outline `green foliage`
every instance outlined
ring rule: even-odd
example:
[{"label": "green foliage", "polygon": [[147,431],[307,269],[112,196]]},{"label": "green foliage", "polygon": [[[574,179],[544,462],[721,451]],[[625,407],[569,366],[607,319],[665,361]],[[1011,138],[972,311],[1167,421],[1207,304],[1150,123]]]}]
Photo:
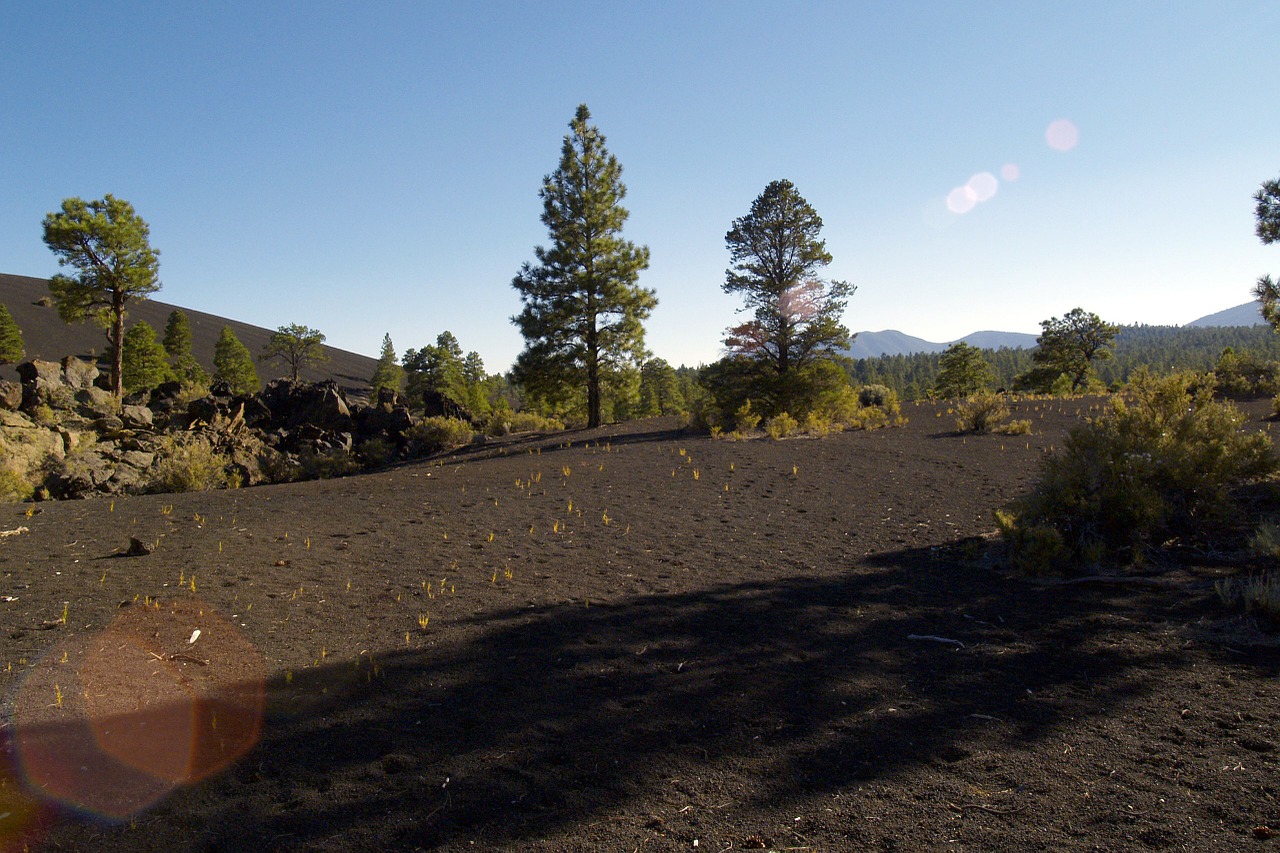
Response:
[{"label": "green foliage", "polygon": [[428,417],[415,424],[407,433],[412,455],[418,456],[427,455],[469,444],[474,438],[476,432],[469,422],[458,418],[438,417]]},{"label": "green foliage", "polygon": [[404,370],[397,362],[396,353],[389,332],[384,337],[379,358],[371,382],[372,388],[375,396],[380,389],[385,388],[398,393],[404,385]]},{"label": "green foliage", "polygon": [[956,426],[959,431],[968,433],[981,434],[994,430],[1009,417],[1010,413],[1003,396],[988,391],[972,395],[962,402],[956,408]]},{"label": "green foliage", "polygon": [[270,337],[260,357],[263,361],[275,359],[282,360],[289,368],[291,382],[298,383],[301,369],[324,363],[328,358],[323,346],[326,336],[318,330],[297,324],[290,324],[278,328]]},{"label": "green foliage", "polygon": [[523,411],[512,414],[508,425],[510,433],[536,432],[558,432],[565,430],[565,424],[557,419],[543,416],[534,412]]},{"label": "green foliage", "polygon": [[819,236],[823,221],[788,180],[772,181],[754,201],[748,214],[735,220],[725,239],[732,263],[722,287],[727,294],[741,294],[753,319],[728,330],[725,346],[755,369],[748,371],[749,394],[761,402],[767,415],[783,411],[802,412],[814,406],[813,380],[821,376],[805,368],[831,358],[849,344],[850,332],[841,323],[842,314],[855,288],[846,282],[822,280],[817,274],[833,260]]},{"label": "green foliage", "polygon": [[765,429],[770,438],[777,440],[795,435],[800,431],[800,423],[786,412],[781,412],[768,420],[765,425]]},{"label": "green foliage", "polygon": [[6,306],[0,303],[0,365],[17,363],[22,359],[25,353],[25,344],[20,330]]},{"label": "green foliage", "polygon": [[260,383],[250,352],[236,337],[230,327],[224,326],[215,345],[214,361],[215,369],[215,380],[226,382],[235,394],[251,394],[259,391]]},{"label": "green foliage", "polygon": [[492,405],[490,398],[500,396],[498,389],[502,378],[486,375],[482,358],[473,350],[464,357],[460,344],[452,333],[446,330],[437,336],[436,343],[417,350],[411,349],[406,352],[403,361],[405,373],[407,377],[406,394],[413,405],[421,406],[429,394],[437,394],[463,409],[474,420],[479,421],[486,418]]},{"label": "green foliage", "polygon": [[198,440],[183,440],[171,434],[162,438],[157,451],[158,460],[148,491],[165,493],[174,492],[203,491],[240,486],[239,479],[229,471],[230,459],[206,442]]},{"label": "green foliage", "polygon": [[11,503],[24,501],[30,499],[33,493],[33,488],[20,474],[6,467],[0,467],[0,503]]},{"label": "green foliage", "polygon": [[188,317],[181,309],[175,309],[168,316],[162,340],[163,347],[171,363],[173,376],[184,384],[199,385],[207,383],[209,376],[193,355],[192,350],[193,337]]},{"label": "green foliage", "polygon": [[952,345],[941,357],[939,374],[934,387],[935,394],[942,398],[959,398],[974,394],[989,387],[994,380],[994,375],[991,367],[983,356],[982,350],[961,341]]},{"label": "green foliage", "polygon": [[124,348],[122,365],[124,390],[128,393],[144,390],[149,390],[168,380],[170,371],[165,349],[157,339],[155,331],[146,321],[138,321],[126,331],[124,338]]},{"label": "green foliage", "polygon": [[60,213],[48,213],[43,221],[43,240],[57,257],[60,267],[70,267],[76,271],[74,277],[59,273],[50,280],[49,287],[62,319],[67,322],[78,322],[90,317],[106,330],[111,356],[110,386],[118,398],[123,390],[122,368],[125,311],[129,300],[142,299],[161,288],[158,278],[158,252],[149,245],[149,227],[128,202],[108,194],[103,199],[87,202],[79,198],[64,199]]},{"label": "green foliage", "polygon": [[675,369],[662,358],[650,358],[641,366],[640,375],[639,398],[635,417],[648,417],[684,414],[687,410],[684,394],[681,388],[680,379]]},{"label": "green foliage", "polygon": [[1226,347],[1213,370],[1215,387],[1218,393],[1228,396],[1237,397],[1272,396],[1280,393],[1280,362],[1262,359],[1250,352],[1236,353],[1232,347]]},{"label": "green foliage", "polygon": [[621,204],[626,193],[617,159],[606,149],[604,135],[589,123],[589,109],[580,104],[564,140],[558,169],[545,179],[539,194],[545,207],[541,219],[550,232],[551,248],[535,247],[536,264],[526,262],[512,281],[524,308],[513,320],[526,341],[512,375],[531,395],[556,406],[572,398],[574,388],[585,392],[586,425],[593,427],[602,423],[602,402],[609,388],[637,366],[645,354],[643,324],[658,302],[653,291],[637,286],[639,273],[648,267],[649,251],[619,236],[629,213]]},{"label": "green foliage", "polygon": [[1033,369],[1015,381],[1015,388],[1043,393],[1049,392],[1060,375],[1068,377],[1072,394],[1086,388],[1094,374],[1093,362],[1111,358],[1110,345],[1119,332],[1120,327],[1104,322],[1096,315],[1077,307],[1060,319],[1055,317],[1041,322],[1042,332],[1032,353]]},{"label": "green foliage", "polygon": [[1231,404],[1214,401],[1209,390],[1186,374],[1157,378],[1142,372],[1134,377],[1125,396],[1113,398],[1110,410],[1101,417],[1071,431],[1061,452],[1046,458],[1035,490],[1013,506],[1009,541],[1017,560],[1026,560],[1016,552],[1039,527],[1056,530],[1069,561],[1087,564],[1110,558],[1140,560],[1150,551],[1170,541],[1213,539],[1239,520],[1231,492],[1238,487],[1273,473],[1277,466],[1269,438],[1262,432],[1243,432],[1244,417]]}]

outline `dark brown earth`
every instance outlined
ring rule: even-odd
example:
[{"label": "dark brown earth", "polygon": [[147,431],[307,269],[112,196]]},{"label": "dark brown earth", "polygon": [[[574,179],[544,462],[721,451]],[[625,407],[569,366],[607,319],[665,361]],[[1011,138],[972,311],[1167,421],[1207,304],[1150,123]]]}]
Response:
[{"label": "dark brown earth", "polygon": [[[991,558],[992,510],[1028,489],[1039,460],[1097,401],[1023,404],[1035,435],[958,437],[942,409],[907,406],[908,427],[815,439],[727,441],[678,434],[670,423],[652,422],[508,442],[364,477],[234,491],[39,505],[6,508],[4,530],[29,529],[0,539],[0,680],[5,692],[0,837],[16,849],[177,851],[340,850],[1216,850],[1271,849],[1280,826],[1280,707],[1276,679],[1280,655],[1271,637],[1218,603],[1212,581],[1239,569],[1211,564],[1176,567],[1145,583],[1059,585],[1013,575]],[[154,551],[124,558],[131,535]]]}]

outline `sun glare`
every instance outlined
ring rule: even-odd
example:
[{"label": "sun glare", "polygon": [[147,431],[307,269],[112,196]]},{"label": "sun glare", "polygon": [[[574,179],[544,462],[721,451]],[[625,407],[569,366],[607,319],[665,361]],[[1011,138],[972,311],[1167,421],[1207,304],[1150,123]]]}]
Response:
[{"label": "sun glare", "polygon": [[1075,148],[1079,141],[1079,132],[1077,126],[1068,119],[1058,119],[1049,124],[1045,132],[1045,137],[1049,146],[1057,151],[1066,152]]}]

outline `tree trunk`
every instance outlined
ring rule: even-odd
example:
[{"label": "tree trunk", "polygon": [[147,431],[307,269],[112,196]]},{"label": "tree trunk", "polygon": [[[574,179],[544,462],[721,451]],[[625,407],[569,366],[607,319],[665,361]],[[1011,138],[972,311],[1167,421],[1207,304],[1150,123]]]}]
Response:
[{"label": "tree trunk", "polygon": [[118,292],[113,296],[112,313],[112,328],[110,338],[112,349],[112,360],[110,378],[113,393],[118,399],[123,397],[122,376],[124,321],[124,296]]}]

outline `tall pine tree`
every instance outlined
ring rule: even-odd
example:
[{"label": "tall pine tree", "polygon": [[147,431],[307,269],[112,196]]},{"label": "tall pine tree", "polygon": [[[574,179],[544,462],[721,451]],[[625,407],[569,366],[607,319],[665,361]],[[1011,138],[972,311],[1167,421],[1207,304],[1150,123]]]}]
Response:
[{"label": "tall pine tree", "polygon": [[214,364],[216,369],[214,379],[227,382],[234,394],[253,394],[259,390],[260,382],[249,351],[234,334],[230,327],[224,326],[215,344]]},{"label": "tall pine tree", "polygon": [[384,337],[379,358],[371,382],[375,397],[380,389],[386,388],[395,393],[399,393],[403,385],[404,371],[397,361],[396,353],[389,332]]},{"label": "tall pine tree", "polygon": [[25,345],[20,330],[6,306],[0,304],[0,364],[12,364],[21,360],[25,352]]},{"label": "tall pine tree", "polygon": [[185,383],[205,383],[208,379],[208,375],[192,353],[193,335],[187,315],[180,309],[175,309],[168,316],[162,340],[164,349],[171,361],[174,377]]},{"label": "tall pine tree", "polygon": [[168,379],[170,372],[166,351],[157,338],[154,328],[144,321],[139,320],[125,332],[123,342],[122,371],[123,389],[128,393],[152,389]]},{"label": "tall pine tree", "polygon": [[612,378],[631,375],[645,355],[643,322],[657,304],[654,291],[637,286],[639,273],[649,266],[649,249],[621,238],[620,233],[629,213],[620,203],[626,194],[618,161],[605,147],[605,137],[590,122],[589,108],[582,103],[569,125],[557,171],[545,178],[540,194],[544,207],[541,220],[549,229],[550,248],[535,247],[536,264],[525,263],[513,281],[525,308],[513,320],[526,340],[526,347],[515,362],[516,381],[535,397],[562,402],[585,390],[587,426],[600,425],[602,397]]}]

